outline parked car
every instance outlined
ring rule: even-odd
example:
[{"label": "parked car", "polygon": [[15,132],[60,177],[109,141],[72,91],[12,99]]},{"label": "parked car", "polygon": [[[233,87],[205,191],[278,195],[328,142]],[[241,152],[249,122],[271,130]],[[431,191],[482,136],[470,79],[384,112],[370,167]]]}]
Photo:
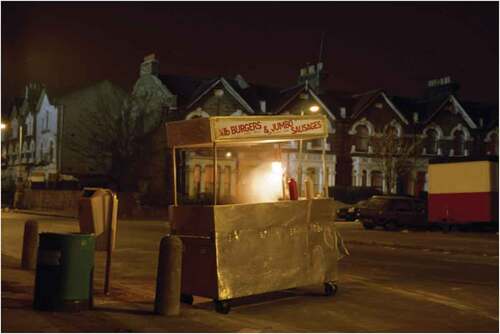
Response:
[{"label": "parked car", "polygon": [[337,219],[342,220],[349,221],[353,221],[357,218],[359,210],[359,208],[363,206],[364,205],[369,201],[367,200],[363,200],[354,205],[337,209],[336,211],[337,217]]},{"label": "parked car", "polygon": [[357,218],[363,225],[365,229],[371,229],[380,226],[387,230],[395,230],[402,227],[412,227],[425,226],[427,223],[426,205],[424,201],[411,197],[399,196],[372,196],[363,206],[358,208]]}]

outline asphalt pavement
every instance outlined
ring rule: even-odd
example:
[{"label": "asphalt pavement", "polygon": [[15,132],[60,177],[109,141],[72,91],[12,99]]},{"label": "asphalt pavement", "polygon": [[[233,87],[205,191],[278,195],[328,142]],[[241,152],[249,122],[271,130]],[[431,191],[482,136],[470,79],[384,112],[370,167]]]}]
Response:
[{"label": "asphalt pavement", "polygon": [[182,305],[180,317],[165,317],[152,314],[159,241],[169,231],[168,223],[163,221],[120,220],[118,225],[117,246],[113,256],[111,296],[105,297],[102,292],[104,253],[96,254],[95,306],[93,310],[75,313],[39,312],[31,309],[34,272],[21,270],[19,266],[24,222],[28,219],[38,219],[41,231],[78,232],[77,220],[62,217],[38,216],[16,213],[3,213],[2,219],[2,331],[13,332],[285,332],[498,332],[498,235],[494,233],[450,233],[415,231],[388,232],[384,231],[366,231],[357,223],[338,222],[338,227],[351,254],[340,261],[339,292],[333,297],[322,296],[322,286],[311,286],[234,300],[229,315],[217,314],[210,299],[195,297],[194,305]]}]

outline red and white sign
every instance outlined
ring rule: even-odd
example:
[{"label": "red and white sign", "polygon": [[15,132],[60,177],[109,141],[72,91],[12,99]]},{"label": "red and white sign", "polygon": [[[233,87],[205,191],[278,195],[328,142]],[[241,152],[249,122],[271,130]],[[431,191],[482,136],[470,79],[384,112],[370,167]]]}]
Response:
[{"label": "red and white sign", "polygon": [[300,137],[318,137],[325,136],[327,132],[325,121],[323,117],[292,117],[280,117],[280,118],[269,116],[271,117],[256,117],[214,118],[213,133],[215,141],[256,138],[265,139],[294,138],[300,139]]}]

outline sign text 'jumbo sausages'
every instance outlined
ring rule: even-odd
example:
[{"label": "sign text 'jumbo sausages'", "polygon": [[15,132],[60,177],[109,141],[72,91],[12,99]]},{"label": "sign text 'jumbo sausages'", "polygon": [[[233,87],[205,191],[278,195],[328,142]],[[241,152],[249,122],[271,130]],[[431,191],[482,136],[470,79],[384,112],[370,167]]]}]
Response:
[{"label": "sign text 'jumbo sausages'", "polygon": [[292,119],[288,118],[278,119],[265,119],[265,117],[256,117],[255,120],[248,118],[239,120],[234,118],[230,119],[217,119],[214,125],[214,134],[216,140],[255,138],[261,137],[267,139],[287,137],[293,137],[294,135],[321,136],[326,134],[325,123],[323,117]]}]

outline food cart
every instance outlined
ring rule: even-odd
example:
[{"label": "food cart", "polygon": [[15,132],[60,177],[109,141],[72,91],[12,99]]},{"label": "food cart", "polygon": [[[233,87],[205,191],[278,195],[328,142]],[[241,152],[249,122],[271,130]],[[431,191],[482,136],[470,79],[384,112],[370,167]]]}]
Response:
[{"label": "food cart", "polygon": [[[328,131],[326,118],[322,116],[288,116],[249,116],[200,118],[167,123],[167,144],[172,151],[174,204],[169,209],[172,231],[181,238],[184,246],[182,269],[182,285],[181,290],[183,301],[192,302],[192,295],[213,298],[217,312],[228,313],[231,299],[315,284],[324,284],[325,294],[332,295],[336,292],[338,275],[337,262],[347,252],[334,225],[336,207],[334,199],[329,199],[325,181],[320,196],[307,199],[289,200],[283,183],[281,198],[275,201],[243,203],[220,203],[217,194],[218,160],[227,147],[246,146],[258,151],[261,143],[280,147],[281,143],[295,141],[300,144],[298,164],[302,156],[302,141],[320,139],[323,143],[322,154],[323,180],[326,179],[325,147]],[[180,155],[178,150],[189,150],[203,148],[212,152],[212,176],[214,196],[210,199],[211,203],[189,205],[181,203],[178,194],[179,184],[178,171]]]}]

